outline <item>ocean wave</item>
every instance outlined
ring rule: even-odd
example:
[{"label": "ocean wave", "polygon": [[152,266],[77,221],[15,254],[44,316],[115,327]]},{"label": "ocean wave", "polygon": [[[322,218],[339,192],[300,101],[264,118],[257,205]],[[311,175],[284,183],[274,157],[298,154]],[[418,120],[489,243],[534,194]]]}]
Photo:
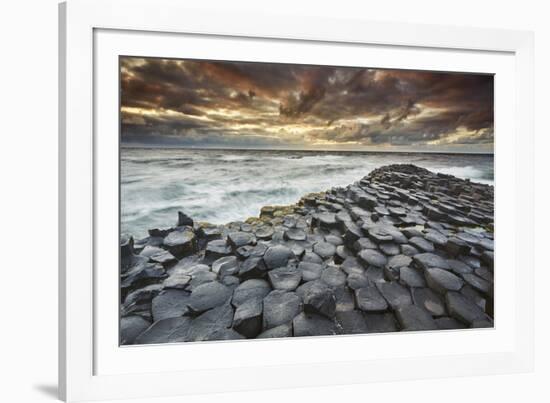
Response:
[{"label": "ocean wave", "polygon": [[332,187],[345,186],[357,181],[379,166],[395,163],[415,163],[428,169],[479,182],[493,184],[493,157],[484,158],[464,156],[381,154],[349,152],[325,152],[245,151],[153,150],[135,150],[123,149],[121,164],[121,230],[139,237],[146,236],[148,229],[174,224],[178,211],[183,211],[197,220],[219,224],[259,215],[262,206],[294,203],[307,193],[323,191]]}]

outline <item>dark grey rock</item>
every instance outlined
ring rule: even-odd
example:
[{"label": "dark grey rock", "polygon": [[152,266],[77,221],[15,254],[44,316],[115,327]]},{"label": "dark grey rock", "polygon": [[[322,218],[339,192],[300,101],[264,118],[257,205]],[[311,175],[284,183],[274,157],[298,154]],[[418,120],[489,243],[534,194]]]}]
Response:
[{"label": "dark grey rock", "polygon": [[121,235],[120,244],[120,253],[121,259],[123,259],[128,258],[134,254],[134,241],[133,237],[127,234],[123,234]]},{"label": "dark grey rock", "polygon": [[479,240],[478,245],[480,246],[484,249],[490,251],[494,251],[494,240],[485,238],[483,238]]},{"label": "dark grey rock", "polygon": [[387,262],[387,258],[381,253],[373,249],[366,249],[359,252],[358,256],[359,260],[365,267],[372,266],[380,267],[381,268],[385,266]]},{"label": "dark grey rock", "polygon": [[317,220],[320,228],[327,230],[333,229],[338,227],[338,223],[336,220],[335,214],[331,213],[322,213],[317,216]]},{"label": "dark grey rock", "polygon": [[364,236],[363,232],[360,227],[355,224],[355,223],[351,221],[344,222],[344,242],[347,247],[351,249],[356,241]]},{"label": "dark grey rock", "polygon": [[170,341],[170,336],[178,327],[187,325],[192,320],[188,317],[172,317],[155,322],[142,333],[134,340],[134,344],[155,344],[166,343]]},{"label": "dark grey rock", "polygon": [[342,270],[349,275],[353,273],[359,274],[363,274],[365,270],[364,268],[358,260],[358,259],[352,256],[350,256],[344,260],[340,266],[341,270]]},{"label": "dark grey rock", "polygon": [[477,319],[473,321],[470,327],[473,328],[493,328],[494,326],[494,324],[491,320],[487,319]]},{"label": "dark grey rock", "polygon": [[189,308],[194,312],[203,312],[226,303],[231,298],[232,290],[228,287],[216,281],[212,281],[198,286],[192,292],[188,302]]},{"label": "dark grey rock", "polygon": [[386,301],[374,284],[369,286],[355,290],[355,296],[357,307],[362,310],[366,312],[378,312],[387,310],[388,306]]},{"label": "dark grey rock", "polygon": [[334,245],[336,247],[343,245],[343,240],[340,236],[332,234],[330,234],[325,236],[325,241],[330,244]]},{"label": "dark grey rock", "polygon": [[307,288],[302,297],[304,306],[304,312],[309,313],[319,314],[329,318],[334,318],[336,307],[336,299],[333,290],[322,282],[313,282],[312,286]]},{"label": "dark grey rock", "polygon": [[225,240],[220,239],[216,239],[208,242],[205,249],[205,258],[213,261],[225,256],[229,255],[231,252],[231,247],[227,244]]},{"label": "dark grey rock", "polygon": [[164,268],[168,268],[172,266],[177,263],[177,259],[169,252],[164,250],[161,252],[153,255],[148,259],[152,262],[161,264]]},{"label": "dark grey rock", "polygon": [[393,242],[401,245],[402,244],[406,244],[408,241],[407,237],[399,230],[396,228],[392,226],[389,226],[385,227],[386,232],[392,236],[393,240]]},{"label": "dark grey rock", "polygon": [[354,297],[349,288],[345,286],[333,288],[334,295],[336,300],[336,312],[346,312],[355,309],[355,304]]},{"label": "dark grey rock", "polygon": [[364,249],[378,249],[378,245],[368,238],[364,238],[359,238],[353,245],[353,250],[354,250],[358,252]]},{"label": "dark grey rock", "polygon": [[272,269],[280,267],[286,266],[289,261],[290,260],[295,258],[294,254],[291,249],[283,245],[276,245],[268,248],[265,253],[263,259],[268,269]]},{"label": "dark grey rock", "polygon": [[267,270],[266,265],[265,267],[264,258],[260,257],[251,256],[245,260],[241,265],[239,271],[239,276],[243,279],[247,279],[260,278],[264,277]]},{"label": "dark grey rock", "polygon": [[453,259],[447,259],[447,264],[449,267],[454,273],[459,275],[471,273],[473,272],[473,269],[465,263],[461,261]]},{"label": "dark grey rock", "polygon": [[191,280],[191,276],[189,275],[178,272],[177,271],[164,280],[163,284],[164,288],[169,289],[185,289],[189,284]]},{"label": "dark grey rock", "polygon": [[445,315],[445,303],[441,297],[429,288],[415,288],[411,290],[411,291],[414,304],[423,308],[427,311],[433,316],[440,316]]},{"label": "dark grey rock", "polygon": [[374,207],[374,212],[375,212],[377,216],[386,216],[390,214],[389,210],[384,206],[380,205]]},{"label": "dark grey rock", "polygon": [[145,287],[135,290],[128,294],[124,300],[124,307],[129,306],[135,304],[150,304],[152,299],[163,289],[163,284],[152,284]]},{"label": "dark grey rock", "polygon": [[475,270],[475,274],[490,283],[494,283],[494,276],[491,270],[490,270],[486,267],[483,266],[478,269]]},{"label": "dark grey rock", "polygon": [[126,289],[130,288],[137,289],[160,281],[166,278],[167,276],[165,269],[160,264],[146,263],[140,263],[124,273],[121,279],[121,288]]},{"label": "dark grey rock", "polygon": [[436,230],[427,230],[424,236],[425,239],[430,242],[441,247],[443,247],[447,244],[448,240],[446,236]]},{"label": "dark grey rock", "polygon": [[239,333],[248,338],[253,338],[260,334],[262,327],[262,321],[263,303],[261,298],[255,298],[249,300],[238,306],[235,312],[232,327]]},{"label": "dark grey rock", "polygon": [[418,254],[413,256],[413,260],[417,266],[423,269],[426,269],[434,267],[447,270],[450,268],[448,264],[446,259],[443,258],[438,255],[431,253],[424,253]]},{"label": "dark grey rock", "polygon": [[238,231],[229,233],[227,238],[227,242],[231,247],[234,251],[239,248],[246,245],[253,245],[256,243],[256,239],[254,235],[247,232]]},{"label": "dark grey rock", "polygon": [[477,291],[470,286],[468,285],[464,285],[460,291],[461,294],[481,308],[481,309],[485,311],[486,309],[486,299]]},{"label": "dark grey rock", "polygon": [[482,319],[486,319],[486,315],[481,308],[458,292],[448,292],[445,297],[446,301],[447,309],[450,315],[456,319],[468,325],[472,324],[475,320]]},{"label": "dark grey rock", "polygon": [[434,330],[438,329],[438,327],[432,316],[427,311],[416,305],[405,305],[397,309],[396,316],[401,326],[402,330],[407,331]]},{"label": "dark grey rock", "polygon": [[334,320],[330,320],[322,316],[314,314],[307,314],[302,312],[293,319],[293,333],[295,337],[329,335],[336,335],[341,333],[341,329]]},{"label": "dark grey rock", "polygon": [[246,338],[236,331],[230,328],[218,328],[210,333],[205,337],[204,341],[227,340],[238,340]]},{"label": "dark grey rock", "polygon": [[331,287],[337,287],[342,286],[346,284],[346,275],[343,271],[338,268],[333,266],[329,266],[323,270],[320,277],[322,281]]},{"label": "dark grey rock", "polygon": [[479,241],[479,237],[470,233],[464,232],[460,232],[456,234],[456,238],[457,238],[469,244],[473,245],[477,245]]},{"label": "dark grey rock", "polygon": [[240,280],[238,277],[230,275],[223,276],[220,280],[221,283],[227,286],[233,290],[240,284]]},{"label": "dark grey rock", "polygon": [[173,255],[179,259],[197,252],[197,244],[196,237],[193,231],[188,229],[183,229],[170,232],[164,239],[164,245],[170,252]]},{"label": "dark grey rock", "polygon": [[349,257],[353,256],[353,254],[347,247],[343,245],[340,245],[336,247],[336,252],[333,258],[334,262],[338,264],[340,264],[344,261]]},{"label": "dark grey rock", "polygon": [[466,242],[456,237],[450,237],[447,241],[445,248],[448,254],[452,256],[456,256],[464,254],[468,254],[470,252],[471,248]]},{"label": "dark grey rock", "polygon": [[189,312],[188,304],[190,299],[190,293],[186,291],[173,289],[169,289],[163,291],[152,300],[152,315],[155,322],[167,318],[183,316]]},{"label": "dark grey rock", "polygon": [[320,256],[313,252],[305,252],[301,259],[302,262],[308,262],[320,264],[323,264],[323,260]]},{"label": "dark grey rock", "polygon": [[473,274],[463,274],[462,277],[466,283],[476,290],[484,294],[488,294],[489,293],[491,284],[486,280]]},{"label": "dark grey rock", "polygon": [[365,287],[365,286],[369,285],[369,281],[367,277],[362,273],[353,273],[349,275],[348,274],[347,281],[348,287],[354,290]]},{"label": "dark grey rock", "polygon": [[440,294],[444,294],[449,291],[459,291],[462,287],[464,283],[460,278],[448,270],[444,270],[439,268],[430,268],[425,271],[425,275],[426,281],[429,287]]},{"label": "dark grey rock", "polygon": [[426,252],[433,252],[435,249],[433,244],[422,237],[414,237],[410,239],[409,238],[409,243],[414,247],[421,251]]},{"label": "dark grey rock", "polygon": [[408,227],[403,229],[402,228],[402,233],[408,238],[419,237],[423,237],[423,235],[422,231],[415,227]]},{"label": "dark grey rock", "polygon": [[146,245],[141,251],[139,255],[142,256],[149,258],[152,256],[166,252],[166,250],[161,248],[157,246]]},{"label": "dark grey rock", "polygon": [[161,228],[149,229],[148,232],[151,238],[162,238],[166,237],[169,233],[175,230],[176,229],[171,227],[169,228]]},{"label": "dark grey rock", "polygon": [[217,279],[217,274],[210,271],[203,271],[193,274],[190,282],[188,287],[191,291],[195,289],[199,286],[206,283],[211,282]]},{"label": "dark grey rock", "polygon": [[365,318],[362,312],[355,310],[350,310],[352,311],[338,312],[336,314],[336,321],[342,330],[342,334],[363,334],[369,332]]},{"label": "dark grey rock", "polygon": [[320,283],[324,286],[328,286],[323,282],[319,279],[320,280],[316,280],[305,282],[298,287],[295,292],[303,301],[305,294],[309,289],[309,288],[314,287],[316,283]]},{"label": "dark grey rock", "polygon": [[377,206],[377,201],[376,197],[366,194],[359,196],[358,202],[359,206],[364,209],[371,211]]},{"label": "dark grey rock", "polygon": [[462,329],[466,328],[466,326],[462,323],[453,318],[449,317],[442,317],[440,318],[436,318],[435,321],[439,329],[445,330]]},{"label": "dark grey rock", "polygon": [[177,225],[180,226],[186,226],[193,227],[194,223],[194,221],[188,216],[182,212],[180,211],[178,211],[178,220]]},{"label": "dark grey rock", "polygon": [[207,311],[194,319],[191,322],[184,341],[202,341],[211,340],[214,334],[217,334],[220,330],[227,329],[232,325],[234,312],[230,304],[223,304]]},{"label": "dark grey rock", "polygon": [[295,290],[298,286],[302,278],[300,270],[293,266],[288,266],[286,267],[280,267],[269,271],[268,276],[269,280],[271,284],[274,289],[289,291]]},{"label": "dark grey rock", "polygon": [[376,287],[377,287],[380,293],[388,303],[390,307],[394,310],[396,310],[403,306],[412,304],[412,299],[409,290],[396,282],[382,282],[376,283]]},{"label": "dark grey rock", "polygon": [[246,258],[250,257],[251,252],[254,247],[255,246],[249,245],[245,245],[238,248],[234,251],[235,257],[236,257],[241,260],[245,260]]},{"label": "dark grey rock", "polygon": [[406,210],[404,208],[400,207],[388,207],[389,214],[393,216],[398,217],[406,216],[407,214]]},{"label": "dark grey rock", "polygon": [[152,323],[140,316],[134,315],[129,315],[131,316],[122,317],[120,323],[120,344],[125,345],[133,344],[137,336],[145,331]]},{"label": "dark grey rock", "polygon": [[402,267],[407,266],[412,262],[412,258],[406,255],[402,254],[398,254],[398,255],[393,256],[388,260],[387,265],[389,267],[394,268],[398,268]]},{"label": "dark grey rock", "polygon": [[483,262],[487,265],[489,269],[493,270],[494,264],[494,252],[492,251],[484,251],[481,256],[480,258],[482,262]]},{"label": "dark grey rock", "polygon": [[394,332],[398,330],[396,319],[392,313],[364,313],[365,322],[366,322],[369,333],[377,333]]},{"label": "dark grey rock", "polygon": [[369,266],[365,271],[364,273],[371,283],[376,284],[374,283],[384,282],[386,281],[384,277],[384,271],[382,268],[374,266]]},{"label": "dark grey rock", "polygon": [[232,275],[237,274],[239,270],[237,258],[234,256],[227,256],[216,260],[212,264],[212,272],[221,275],[219,276]]},{"label": "dark grey rock", "polygon": [[401,252],[402,254],[408,256],[413,256],[419,253],[418,249],[417,249],[411,245],[407,244],[402,244],[401,246],[400,244]]},{"label": "dark grey rock", "polygon": [[286,230],[284,236],[286,240],[301,241],[305,241],[307,238],[305,231],[301,229],[296,228],[293,228]]},{"label": "dark grey rock", "polygon": [[288,292],[281,290],[274,290],[267,295],[264,299],[263,328],[265,330],[286,323],[291,322],[294,317],[302,310],[302,300],[295,292]]},{"label": "dark grey rock", "polygon": [[313,247],[313,252],[320,256],[323,259],[327,259],[333,257],[336,251],[336,247],[332,244],[327,242],[317,242]]},{"label": "dark grey rock", "polygon": [[474,269],[477,269],[481,267],[480,259],[476,257],[471,255],[461,255],[457,258],[465,263]]},{"label": "dark grey rock", "polygon": [[220,227],[213,225],[209,224],[207,225],[200,225],[196,232],[196,235],[200,238],[204,240],[209,241],[217,239],[221,237],[222,232],[220,228]]},{"label": "dark grey rock", "polygon": [[298,268],[301,272],[302,279],[306,282],[316,280],[320,278],[324,267],[320,264],[308,262],[299,262]]},{"label": "dark grey rock", "polygon": [[255,231],[255,234],[257,238],[263,240],[267,240],[271,239],[274,233],[273,228],[270,226],[262,226]]},{"label": "dark grey rock", "polygon": [[387,265],[383,268],[383,270],[384,280],[392,282],[393,281],[398,281],[399,279],[400,273],[399,268],[394,268]]},{"label": "dark grey rock", "polygon": [[237,307],[250,300],[255,299],[263,299],[271,290],[271,288],[267,281],[259,279],[251,279],[243,282],[234,290],[232,300],[232,304]]},{"label": "dark grey rock", "polygon": [[400,247],[396,244],[392,242],[381,242],[378,246],[379,248],[384,254],[392,256],[399,255],[400,251]]},{"label": "dark grey rock", "polygon": [[419,287],[426,287],[426,283],[424,278],[421,272],[417,269],[410,267],[406,266],[399,268],[399,282],[404,285],[410,288]]},{"label": "dark grey rock", "polygon": [[373,242],[377,243],[391,241],[393,240],[393,237],[390,232],[386,230],[386,228],[380,226],[376,226],[368,229],[367,232],[369,237]]},{"label": "dark grey rock", "polygon": [[202,264],[196,264],[192,263],[183,265],[181,260],[180,263],[170,270],[172,275],[177,274],[192,276],[199,272],[204,271],[210,271],[210,267],[208,265]]},{"label": "dark grey rock", "polygon": [[274,338],[291,337],[292,335],[292,323],[290,322],[291,323],[286,323],[267,330],[262,333],[257,337],[258,339],[269,338]]}]

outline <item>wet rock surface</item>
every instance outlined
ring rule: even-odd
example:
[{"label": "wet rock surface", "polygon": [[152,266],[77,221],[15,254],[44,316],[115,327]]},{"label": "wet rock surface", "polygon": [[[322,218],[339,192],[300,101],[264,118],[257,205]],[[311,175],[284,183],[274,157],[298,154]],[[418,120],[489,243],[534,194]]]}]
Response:
[{"label": "wet rock surface", "polygon": [[200,223],[181,212],[171,227],[150,230],[148,238],[137,240],[129,235],[122,235],[120,243],[121,259],[120,278],[121,294],[121,344],[143,344],[176,342],[413,331],[493,326],[494,253],[493,214],[494,187],[431,172],[412,165],[390,165],[375,170],[359,181],[344,188],[333,188],[320,193],[305,195],[296,205],[263,207],[259,216],[223,225]]}]

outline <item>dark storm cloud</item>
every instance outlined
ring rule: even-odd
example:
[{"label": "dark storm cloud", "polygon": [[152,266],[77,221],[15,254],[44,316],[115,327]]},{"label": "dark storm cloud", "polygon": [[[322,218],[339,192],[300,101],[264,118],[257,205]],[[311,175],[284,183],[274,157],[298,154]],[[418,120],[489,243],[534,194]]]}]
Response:
[{"label": "dark storm cloud", "polygon": [[256,143],[260,146],[279,145],[336,147],[340,144],[356,144],[360,146],[413,146],[464,145],[471,148],[477,144],[493,144],[493,77],[489,75],[439,73],[430,72],[274,64],[129,58],[121,58],[122,139],[129,142],[162,143],[164,137],[182,144],[239,145]]}]

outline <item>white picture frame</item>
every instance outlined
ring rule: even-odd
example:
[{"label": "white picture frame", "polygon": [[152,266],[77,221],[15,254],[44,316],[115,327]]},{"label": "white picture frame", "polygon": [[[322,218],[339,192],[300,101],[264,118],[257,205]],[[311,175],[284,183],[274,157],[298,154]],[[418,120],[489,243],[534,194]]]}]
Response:
[{"label": "white picture frame", "polygon": [[[181,2],[166,0],[71,0],[60,5],[60,122],[59,149],[60,163],[59,380],[60,397],[67,401],[165,396],[243,390],[341,384],[421,378],[530,371],[533,367],[533,209],[527,208],[533,204],[533,35],[528,32],[373,22],[358,19],[332,20],[296,15],[278,16],[251,14],[237,10],[232,15],[193,10]],[[118,184],[105,178],[118,176],[118,138],[105,136],[118,120],[118,86],[113,87],[113,60],[127,53],[151,56],[184,56],[259,61],[301,61],[324,64],[336,57],[342,65],[364,64],[367,56],[379,67],[488,72],[496,74],[496,224],[499,246],[495,254],[499,271],[495,299],[496,310],[495,329],[448,332],[422,332],[405,334],[349,336],[244,342],[225,342],[183,345],[118,347],[117,309],[112,304],[118,294],[118,267],[110,250],[118,248],[118,205]],[[397,344],[405,346],[402,350],[377,347]],[[509,226],[498,226],[506,215]]]}]

